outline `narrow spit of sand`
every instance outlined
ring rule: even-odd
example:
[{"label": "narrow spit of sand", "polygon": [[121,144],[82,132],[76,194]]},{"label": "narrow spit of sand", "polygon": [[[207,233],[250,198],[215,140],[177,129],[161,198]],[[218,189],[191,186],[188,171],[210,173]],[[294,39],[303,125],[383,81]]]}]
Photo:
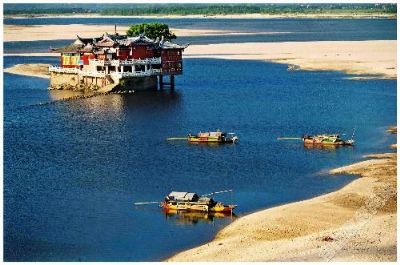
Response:
[{"label": "narrow spit of sand", "polygon": [[[355,78],[361,79],[366,78],[389,79],[397,79],[396,44],[397,40],[375,40],[373,41],[331,41],[309,42],[290,42],[268,43],[231,43],[200,45],[192,45],[187,48],[184,53],[184,58],[210,58],[232,60],[254,60],[269,61],[297,66],[296,68],[304,70],[315,70],[342,71],[349,74],[359,75]],[[17,70],[7,69],[17,74],[22,73],[29,74],[27,70],[20,66]],[[58,54],[50,54],[42,53],[41,56],[58,56]],[[24,55],[32,56],[36,54],[19,54],[19,56]]]},{"label": "narrow spit of sand", "polygon": [[219,232],[211,242],[201,246],[178,254],[168,259],[167,261],[277,261],[396,261],[397,241],[396,225],[397,209],[397,182],[396,178],[397,164],[397,153],[392,153],[367,156],[368,160],[344,167],[332,170],[330,174],[356,174],[361,176],[340,190],[308,200],[285,205],[254,213],[238,219]]},{"label": "narrow spit of sand", "polygon": [[5,73],[17,74],[18,75],[30,76],[49,79],[50,78],[49,69],[49,65],[47,64],[18,64],[4,70]]}]

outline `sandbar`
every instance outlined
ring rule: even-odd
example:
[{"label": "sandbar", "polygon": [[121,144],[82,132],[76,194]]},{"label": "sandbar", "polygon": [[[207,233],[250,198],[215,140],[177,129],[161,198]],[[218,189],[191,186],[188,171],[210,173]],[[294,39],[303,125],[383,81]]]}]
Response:
[{"label": "sandbar", "polygon": [[397,40],[370,40],[368,41],[321,41],[305,42],[241,43],[227,43],[189,46],[185,51],[185,56],[200,58],[209,58],[245,60],[259,60],[276,62],[297,66],[292,69],[305,70],[315,70],[342,71],[348,74],[359,75],[369,75],[369,78],[390,79],[397,79]]},{"label": "sandbar", "polygon": [[5,73],[17,74],[18,75],[30,76],[49,79],[50,78],[49,69],[49,64],[17,64],[4,70]]}]

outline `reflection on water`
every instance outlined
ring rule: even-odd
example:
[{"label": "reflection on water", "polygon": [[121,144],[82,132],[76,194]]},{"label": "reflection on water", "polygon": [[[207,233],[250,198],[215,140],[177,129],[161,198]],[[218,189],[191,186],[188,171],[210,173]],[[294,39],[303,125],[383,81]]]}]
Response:
[{"label": "reflection on water", "polygon": [[158,107],[164,111],[167,111],[173,106],[179,103],[181,96],[179,92],[174,90],[163,90],[159,91],[153,90],[155,91],[138,91],[133,94],[126,95],[122,94],[120,96],[122,100],[121,104],[123,104],[125,109],[134,111],[135,110],[145,108],[154,108],[154,111],[158,111]]},{"label": "reflection on water", "polygon": [[[226,143],[210,142],[187,142],[191,145],[205,146],[210,147],[217,147],[225,145],[234,145],[231,143]],[[236,142],[235,144],[237,144]]]},{"label": "reflection on water", "polygon": [[195,225],[199,223],[200,222],[210,223],[214,223],[215,219],[228,218],[232,220],[236,219],[238,217],[233,213],[216,213],[208,212],[210,213],[204,212],[192,212],[173,210],[163,210],[164,213],[167,220],[170,221],[176,222],[176,224],[185,225]]},{"label": "reflection on water", "polygon": [[85,93],[81,91],[63,90],[49,90],[49,96],[51,100],[56,101],[61,100],[78,96],[84,95]]},{"label": "reflection on water", "polygon": [[304,143],[304,148],[307,149],[316,149],[325,150],[329,150],[333,151],[338,149],[339,148],[352,148],[355,146],[345,145],[347,146],[341,145],[326,145],[316,144],[308,143]]}]

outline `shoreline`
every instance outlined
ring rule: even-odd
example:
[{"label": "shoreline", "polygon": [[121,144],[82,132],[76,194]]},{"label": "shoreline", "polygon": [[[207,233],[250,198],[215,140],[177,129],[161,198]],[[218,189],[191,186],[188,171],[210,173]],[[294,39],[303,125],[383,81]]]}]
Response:
[{"label": "shoreline", "polygon": [[352,174],[360,176],[340,189],[336,191],[309,199],[263,210],[241,217],[218,232],[214,239],[203,245],[176,254],[165,260],[170,262],[217,261],[317,261],[396,261],[397,257],[396,229],[397,215],[397,172],[397,152],[364,156],[367,160],[350,165],[331,170],[329,174]]},{"label": "shoreline", "polygon": [[161,19],[273,19],[296,18],[300,18],[331,19],[396,19],[398,14],[382,14],[378,13],[374,14],[322,14],[315,13],[309,14],[262,14],[258,13],[240,14],[214,15],[165,15],[167,14],[159,15],[150,15],[134,16],[112,15],[103,15],[96,13],[98,14],[79,14],[61,15],[47,14],[31,15],[27,14],[23,15],[5,15],[5,18],[12,19],[30,19],[53,18],[128,18]]}]

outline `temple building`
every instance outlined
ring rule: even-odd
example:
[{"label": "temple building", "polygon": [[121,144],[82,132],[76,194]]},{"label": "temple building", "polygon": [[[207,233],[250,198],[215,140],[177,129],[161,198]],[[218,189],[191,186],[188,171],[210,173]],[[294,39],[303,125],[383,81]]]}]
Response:
[{"label": "temple building", "polygon": [[[117,34],[111,35],[106,33],[98,38],[82,38],[78,36],[76,40],[71,44],[61,48],[52,49],[52,52],[57,52],[61,54],[59,66],[49,66],[50,77],[50,87],[54,89],[66,89],[82,87],[100,91],[125,90],[141,90],[162,88],[167,85],[174,89],[174,76],[182,74],[183,69],[182,58],[182,54],[184,50],[188,45],[180,45],[167,41],[157,39],[153,40],[143,35],[135,37],[129,37]],[[164,82],[164,76],[169,76],[169,83]]]}]

